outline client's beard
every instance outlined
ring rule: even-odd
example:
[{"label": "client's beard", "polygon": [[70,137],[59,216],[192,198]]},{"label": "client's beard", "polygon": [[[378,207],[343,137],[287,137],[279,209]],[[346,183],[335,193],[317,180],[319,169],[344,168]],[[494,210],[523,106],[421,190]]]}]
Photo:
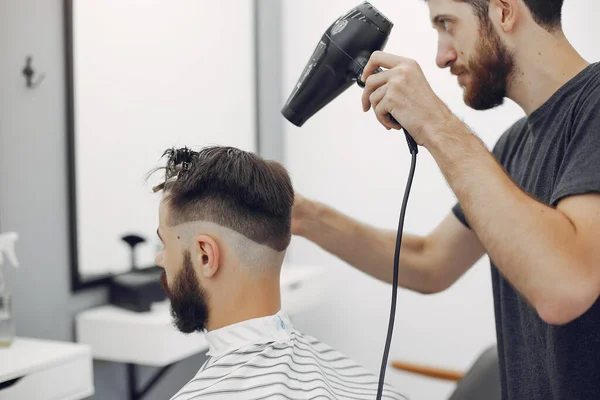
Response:
[{"label": "client's beard", "polygon": [[207,295],[198,282],[196,273],[192,264],[190,252],[186,251],[184,254],[184,259],[183,266],[175,278],[171,289],[168,285],[165,270],[161,275],[161,283],[170,300],[171,306],[171,314],[174,319],[175,326],[183,333],[201,332],[204,331],[208,318]]}]

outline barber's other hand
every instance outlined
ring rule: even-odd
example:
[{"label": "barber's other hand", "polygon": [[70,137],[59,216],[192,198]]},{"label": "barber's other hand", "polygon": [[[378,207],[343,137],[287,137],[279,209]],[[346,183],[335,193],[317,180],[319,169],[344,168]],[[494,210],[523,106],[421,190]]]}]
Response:
[{"label": "barber's other hand", "polygon": [[[435,126],[443,126],[446,120],[453,116],[445,104],[435,95],[417,62],[413,60],[379,51],[375,51],[372,55],[364,69],[361,79],[366,84],[362,98],[363,111],[368,112],[372,107],[379,122],[388,129],[406,129],[419,145],[425,145]],[[394,116],[399,125],[390,120],[390,114]],[[383,72],[373,73],[380,67],[384,68]]]},{"label": "barber's other hand", "polygon": [[293,206],[292,210],[292,214],[291,229],[293,235],[297,235],[302,236],[303,232],[303,229],[314,213],[314,207],[313,202],[296,192]]}]

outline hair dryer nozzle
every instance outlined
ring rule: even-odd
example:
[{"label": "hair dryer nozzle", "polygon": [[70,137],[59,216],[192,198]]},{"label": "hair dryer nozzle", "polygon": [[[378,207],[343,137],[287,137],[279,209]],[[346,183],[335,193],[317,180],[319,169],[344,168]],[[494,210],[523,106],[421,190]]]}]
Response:
[{"label": "hair dryer nozzle", "polygon": [[359,77],[370,56],[373,52],[384,48],[393,26],[392,22],[368,2],[365,1],[336,20],[326,31],[321,38],[281,112],[285,118],[296,126],[300,127],[310,118],[354,83]]}]

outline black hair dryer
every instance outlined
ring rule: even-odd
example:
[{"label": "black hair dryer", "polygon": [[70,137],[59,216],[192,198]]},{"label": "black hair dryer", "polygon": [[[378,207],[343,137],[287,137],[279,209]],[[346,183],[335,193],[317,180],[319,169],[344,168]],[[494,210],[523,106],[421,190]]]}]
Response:
[{"label": "black hair dryer", "polygon": [[[363,88],[364,84],[360,79],[364,68],[373,52],[384,48],[394,24],[369,2],[365,1],[346,13],[334,22],[323,35],[281,112],[285,118],[296,126],[300,127],[311,117],[348,88],[356,81]],[[407,140],[411,151],[417,152],[417,145],[407,132]]]}]

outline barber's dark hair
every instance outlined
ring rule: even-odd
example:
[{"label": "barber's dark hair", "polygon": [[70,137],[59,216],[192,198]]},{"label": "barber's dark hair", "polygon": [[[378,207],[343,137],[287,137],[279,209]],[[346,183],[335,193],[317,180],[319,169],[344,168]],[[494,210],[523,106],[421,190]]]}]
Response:
[{"label": "barber's dark hair", "polygon": [[[553,32],[561,28],[563,0],[523,0],[530,11],[535,22],[549,32]],[[491,0],[453,0],[455,1],[469,3],[473,8],[477,16],[482,20],[488,20],[489,2]]]},{"label": "barber's dark hair", "polygon": [[164,190],[164,200],[168,204],[171,216],[168,222],[171,225],[200,220],[210,221],[229,228],[256,242],[270,247],[278,251],[284,251],[291,241],[291,212],[294,200],[294,192],[290,177],[284,166],[274,161],[264,159],[256,154],[228,146],[212,146],[195,151],[186,147],[177,149],[173,148],[166,150],[162,157],[168,157],[163,182],[154,188],[155,192]]}]

